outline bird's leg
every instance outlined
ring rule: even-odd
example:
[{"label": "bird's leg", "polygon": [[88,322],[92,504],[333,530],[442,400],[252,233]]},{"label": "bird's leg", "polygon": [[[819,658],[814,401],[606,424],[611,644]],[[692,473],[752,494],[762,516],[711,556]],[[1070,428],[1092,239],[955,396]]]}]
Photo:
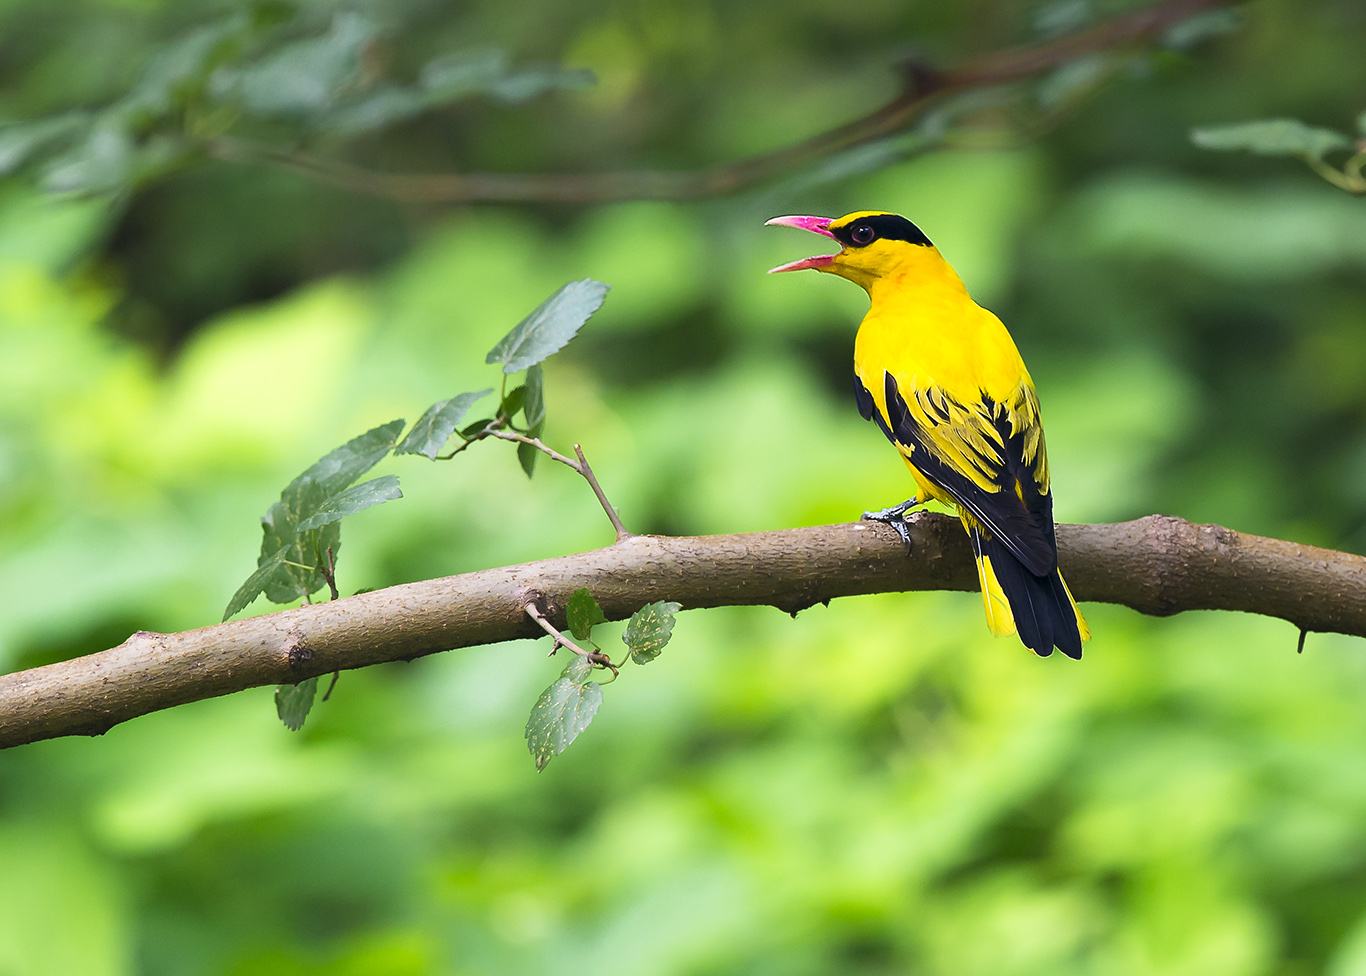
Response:
[{"label": "bird's leg", "polygon": [[891,526],[898,534],[906,548],[908,555],[913,549],[909,529],[905,520],[905,513],[910,509],[922,504],[922,500],[914,496],[899,504],[879,511],[864,512],[862,516],[863,520],[880,522]]}]

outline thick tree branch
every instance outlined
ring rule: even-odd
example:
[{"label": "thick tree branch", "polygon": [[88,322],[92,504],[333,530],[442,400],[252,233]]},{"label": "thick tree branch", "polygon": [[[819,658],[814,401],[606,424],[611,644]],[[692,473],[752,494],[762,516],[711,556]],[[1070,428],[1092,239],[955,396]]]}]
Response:
[{"label": "thick tree branch", "polygon": [[1231,4],[1232,0],[1168,0],[1054,39],[979,56],[952,69],[937,71],[916,63],[902,64],[904,81],[901,93],[876,110],[796,143],[756,155],[695,170],[556,173],[384,173],[295,150],[249,143],[226,136],[206,145],[208,154],[221,160],[281,167],[348,190],[412,203],[596,203],[635,199],[698,199],[735,193],[829,156],[900,133],[949,95],[1016,82],[1036,77],[1087,54],[1122,49],[1148,41],[1195,14]]},{"label": "thick tree branch", "polygon": [[[868,522],[726,536],[688,537],[633,536],[596,551],[409,584],[178,634],[137,633],[116,648],[0,678],[0,747],[71,734],[97,734],[138,715],[255,686],[297,682],[307,677],[450,649],[540,635],[543,629],[525,612],[528,604],[544,607],[548,618],[563,624],[564,603],[575,588],[589,587],[610,619],[623,619],[647,602],[669,598],[688,608],[767,604],[792,613],[835,597],[881,592],[977,588],[968,546],[956,520],[924,513],[910,517],[914,551],[909,557],[892,528]],[[1078,599],[1122,604],[1155,616],[1196,609],[1238,610],[1279,617],[1306,631],[1329,631],[1366,636],[1366,558],[1162,516],[1118,524],[1059,526],[1061,560]],[[1087,653],[1106,653],[1103,630]]]}]

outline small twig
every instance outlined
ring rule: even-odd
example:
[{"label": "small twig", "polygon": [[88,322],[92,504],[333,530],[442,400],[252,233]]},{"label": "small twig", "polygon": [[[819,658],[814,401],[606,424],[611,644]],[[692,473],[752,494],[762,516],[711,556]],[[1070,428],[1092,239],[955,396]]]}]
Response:
[{"label": "small twig", "polygon": [[619,515],[611,503],[586,458],[580,445],[575,443],[574,448],[577,460],[572,459],[551,448],[538,438],[514,431],[492,430],[488,433],[494,437],[508,441],[527,445],[539,451],[548,457],[572,469],[585,479],[594,493],[616,532],[618,542],[631,537],[631,533],[626,529]]},{"label": "small twig", "polygon": [[615,678],[619,673],[619,667],[612,662],[609,656],[599,651],[589,651],[584,649],[559,630],[544,616],[535,602],[528,602],[524,608],[527,615],[551,637],[554,643],[551,654],[560,647],[564,647],[588,660],[591,664],[610,670]]},{"label": "small twig", "polygon": [[1297,654],[1302,654],[1304,650],[1306,639],[1309,633],[1307,629],[1300,627],[1296,650]]},{"label": "small twig", "polygon": [[329,684],[321,699],[324,703],[328,701],[340,678],[340,671],[334,671]]},{"label": "small twig", "polygon": [[618,542],[630,537],[631,533],[625,528],[616,510],[607,497],[596,476],[588,462],[580,445],[576,443],[573,448],[579,463],[578,469],[580,473],[590,485],[616,532]]},{"label": "small twig", "polygon": [[332,546],[328,546],[326,550],[326,558],[321,570],[329,589],[331,600],[337,600],[339,596],[335,575],[335,561],[334,550]]}]

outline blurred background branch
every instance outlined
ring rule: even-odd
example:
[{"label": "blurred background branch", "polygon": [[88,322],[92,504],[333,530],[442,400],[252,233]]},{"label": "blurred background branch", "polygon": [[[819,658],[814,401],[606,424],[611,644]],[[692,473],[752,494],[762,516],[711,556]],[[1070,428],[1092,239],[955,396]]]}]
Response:
[{"label": "blurred background branch", "polygon": [[[973,588],[977,581],[960,528],[951,517],[921,513],[908,519],[913,548],[909,557],[892,529],[869,523],[711,537],[629,536],[610,547],[582,554],[404,585],[178,634],[137,633],[118,647],[0,678],[0,748],[69,734],[101,734],[120,721],[176,705],[267,684],[293,684],[324,674],[451,649],[525,638],[541,624],[528,619],[527,605],[544,602],[563,630],[565,602],[578,587],[590,589],[610,619],[622,619],[646,602],[668,598],[690,608],[767,604],[793,614],[836,597],[883,592]],[[1287,619],[1301,630],[1366,635],[1366,558],[1160,516],[1122,524],[1059,526],[1060,556],[1078,599],[1111,602],[1161,616],[1197,609],[1239,610]]]},{"label": "blurred background branch", "polygon": [[[521,173],[385,173],[297,150],[254,143],[226,136],[205,142],[204,149],[211,157],[238,163],[279,166],[348,190],[386,197],[409,203],[442,204],[477,203],[598,203],[636,199],[679,200],[719,196],[742,191],[826,159],[903,133],[934,107],[954,97],[1037,77],[1091,55],[1116,52],[1149,41],[1198,14],[1234,4],[1234,0],[1170,0],[1120,15],[1108,21],[1032,45],[989,53],[943,71],[912,59],[898,65],[904,87],[890,102],[871,112],[786,147],[691,171],[622,170],[599,172]],[[1086,81],[1091,86],[1102,84],[1109,74],[1098,71]],[[1048,120],[1055,123],[1063,113],[1054,110]]]}]

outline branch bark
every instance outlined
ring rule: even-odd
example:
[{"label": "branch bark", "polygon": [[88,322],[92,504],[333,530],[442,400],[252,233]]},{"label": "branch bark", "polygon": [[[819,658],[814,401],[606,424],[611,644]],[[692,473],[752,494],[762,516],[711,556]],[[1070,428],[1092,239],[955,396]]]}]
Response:
[{"label": "branch bark", "polygon": [[1087,54],[1120,49],[1146,42],[1199,12],[1231,4],[1234,0],[1168,0],[1150,7],[1124,13],[1100,24],[1040,43],[993,52],[941,72],[913,62],[902,63],[903,88],[893,99],[871,112],[793,144],[737,160],[693,170],[554,173],[412,173],[381,172],[295,150],[250,143],[225,136],[206,145],[207,154],[222,161],[268,165],[286,169],[347,190],[412,203],[598,203],[637,199],[676,200],[700,199],[736,193],[829,156],[901,132],[949,95],[1031,79]]},{"label": "branch bark", "polygon": [[[977,584],[965,538],[955,519],[923,512],[909,519],[914,547],[910,557],[892,528],[868,522],[725,536],[687,537],[634,536],[591,552],[414,583],[176,634],[136,633],[118,647],[0,678],[0,748],[71,734],[100,734],[119,722],[160,709],[258,686],[302,681],[308,677],[451,649],[537,636],[543,632],[524,610],[532,602],[563,626],[564,602],[577,587],[589,587],[610,619],[624,619],[646,602],[669,598],[689,609],[735,605],[772,605],[791,613],[837,596],[917,590],[972,590]],[[1119,524],[1058,526],[1061,560],[1074,593],[1082,600],[1116,603],[1156,616],[1197,609],[1239,610],[1283,618],[1302,630],[1366,635],[1366,557],[1245,534],[1162,515]],[[1091,647],[1104,649],[1103,631]]]}]

